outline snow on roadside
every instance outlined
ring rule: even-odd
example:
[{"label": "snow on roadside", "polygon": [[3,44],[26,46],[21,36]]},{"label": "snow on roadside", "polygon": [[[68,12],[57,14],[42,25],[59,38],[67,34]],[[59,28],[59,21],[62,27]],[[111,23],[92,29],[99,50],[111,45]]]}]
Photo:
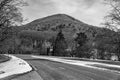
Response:
[{"label": "snow on roadside", "polygon": [[102,63],[96,62],[82,61],[73,60],[69,60],[61,58],[52,57],[40,56],[33,56],[32,54],[33,59],[34,58],[47,59],[48,60],[60,62],[69,64],[81,66],[86,67],[98,69],[103,70],[108,70],[114,72],[120,73],[120,71],[110,70],[106,68],[102,68],[94,66],[89,66],[92,65],[96,64],[108,67],[120,68],[120,65],[115,65]]},{"label": "snow on roadside", "polygon": [[30,65],[25,61],[21,59],[11,55],[6,55],[12,58],[11,59],[11,60],[8,61],[3,63],[0,63],[0,79],[3,78],[7,77],[12,75],[25,73],[31,71],[32,69]]}]

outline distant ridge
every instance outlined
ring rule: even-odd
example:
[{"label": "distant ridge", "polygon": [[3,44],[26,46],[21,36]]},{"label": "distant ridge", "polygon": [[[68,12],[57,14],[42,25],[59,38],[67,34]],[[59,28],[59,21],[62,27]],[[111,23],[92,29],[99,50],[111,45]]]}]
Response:
[{"label": "distant ridge", "polygon": [[64,14],[57,14],[49,16],[43,18],[37,19],[27,24],[22,26],[21,28],[25,28],[22,30],[38,30],[36,29],[41,30],[44,28],[47,28],[44,30],[53,29],[57,27],[57,26],[62,24],[63,26],[64,24],[64,28],[73,28],[77,29],[89,27],[93,27],[98,28],[98,27],[90,25],[87,24],[72,17],[68,15]]},{"label": "distant ridge", "polygon": [[62,27],[62,31],[64,35],[66,40],[67,40],[68,44],[70,45],[72,45],[68,43],[72,43],[72,40],[73,42],[76,34],[76,33],[80,32],[84,32],[87,35],[88,39],[92,41],[95,37],[95,35],[100,34],[104,32],[108,33],[112,33],[114,32],[110,30],[105,28],[102,28],[90,25],[76,19],[68,15],[64,14],[56,14],[54,15],[48,16],[43,18],[37,19],[25,25],[21,26],[14,27],[15,32],[19,34],[18,35],[26,37],[30,37],[36,39],[46,39],[48,40],[52,38],[56,38],[57,34],[59,30],[59,27]]},{"label": "distant ridge", "polygon": [[[73,37],[74,35],[75,34],[79,32],[85,32],[88,37],[90,38],[94,37],[91,35],[95,34],[94,35],[101,32],[104,28],[102,28],[90,25],[76,19],[68,15],[64,14],[57,14],[49,16],[43,18],[37,19],[25,25],[21,26],[15,27],[15,30],[16,32],[20,32],[24,30],[24,35],[26,30],[27,32],[28,30],[27,35],[29,31],[30,32],[34,31],[35,34],[35,30],[37,32],[39,32],[39,34],[43,34],[40,32],[46,31],[48,34],[53,32],[54,34],[54,32],[57,33],[59,29],[59,27],[61,27],[60,25],[62,25],[62,28],[63,33],[69,35],[67,34],[71,34],[69,36]],[[108,31],[110,31],[109,29]]]}]

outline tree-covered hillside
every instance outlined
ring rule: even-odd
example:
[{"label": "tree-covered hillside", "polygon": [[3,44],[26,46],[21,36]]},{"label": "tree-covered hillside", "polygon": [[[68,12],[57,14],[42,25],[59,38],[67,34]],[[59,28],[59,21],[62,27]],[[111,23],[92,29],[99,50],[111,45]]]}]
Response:
[{"label": "tree-covered hillside", "polygon": [[[60,30],[61,31],[62,29],[62,33],[68,46],[66,50],[68,52],[67,55],[71,56],[84,57],[91,58],[89,57],[94,56],[92,52],[91,54],[91,51],[96,49],[98,50],[97,53],[99,53],[97,57],[95,58],[98,58],[107,59],[103,56],[106,56],[105,52],[119,54],[119,46],[118,44],[120,39],[119,37],[119,33],[118,33],[114,31],[109,30],[111,29],[97,27],[95,26],[89,25],[71,17],[67,15],[63,14],[58,14],[50,16],[44,18],[38,19],[27,24],[22,26],[18,26],[13,28],[14,32],[19,34],[17,34],[20,40],[24,42],[24,39],[22,38],[26,38],[32,43],[31,46],[35,44],[36,47],[33,47],[33,52],[32,53],[36,51],[36,50],[40,53],[45,54],[48,52],[44,52],[48,49],[48,47],[52,48],[55,44],[55,41]],[[86,41],[83,45],[79,47],[80,44],[84,42],[80,42],[78,45],[78,41],[74,40],[76,39],[81,41],[84,37],[82,35],[80,38],[78,34],[84,34],[86,37]],[[47,45],[47,49],[46,47],[46,43],[47,43],[49,43],[50,41],[50,46]],[[81,56],[81,53],[83,53],[83,56]],[[34,48],[35,48],[37,49],[34,50]],[[111,53],[110,55],[112,55]],[[102,55],[103,57],[101,57]],[[52,56],[52,53],[51,54]]]}]

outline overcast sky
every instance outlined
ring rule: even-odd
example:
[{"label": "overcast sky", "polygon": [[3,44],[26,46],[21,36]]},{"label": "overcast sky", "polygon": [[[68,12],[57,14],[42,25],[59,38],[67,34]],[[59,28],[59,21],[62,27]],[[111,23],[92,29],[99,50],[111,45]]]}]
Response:
[{"label": "overcast sky", "polygon": [[29,5],[30,6],[23,7],[22,13],[23,11],[23,16],[29,20],[27,22],[33,21],[33,20],[44,17],[55,14],[62,13],[67,14],[79,20],[81,20],[81,21],[91,25],[100,26],[100,23],[104,22],[103,21],[104,16],[106,15],[109,9],[104,3],[103,5],[103,0],[27,0],[27,1]]}]

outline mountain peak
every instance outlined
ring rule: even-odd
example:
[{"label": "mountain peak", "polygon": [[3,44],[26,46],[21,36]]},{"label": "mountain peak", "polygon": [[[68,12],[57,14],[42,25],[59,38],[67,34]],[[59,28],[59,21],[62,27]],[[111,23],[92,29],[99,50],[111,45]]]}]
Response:
[{"label": "mountain peak", "polygon": [[43,22],[47,22],[56,20],[67,21],[78,23],[81,23],[86,24],[82,22],[66,14],[55,14],[53,15],[52,15],[38,19],[35,20],[28,24],[38,23]]},{"label": "mountain peak", "polygon": [[60,19],[64,19],[71,20],[78,21],[78,20],[74,18],[69,15],[65,14],[56,14],[49,16],[46,18],[54,17],[55,18],[56,17]]},{"label": "mountain peak", "polygon": [[25,30],[39,30],[37,31],[44,30],[49,30],[49,29],[53,30],[57,30],[59,25],[64,25],[61,27],[65,27],[63,28],[67,30],[69,29],[71,29],[69,28],[76,30],[77,29],[78,30],[87,29],[87,27],[95,27],[91,25],[89,25],[74,18],[66,14],[55,14],[50,16],[49,16],[38,19],[31,22],[23,26]]},{"label": "mountain peak", "polygon": [[64,18],[69,18],[73,20],[78,20],[66,14],[56,14],[52,16],[58,16]]}]

